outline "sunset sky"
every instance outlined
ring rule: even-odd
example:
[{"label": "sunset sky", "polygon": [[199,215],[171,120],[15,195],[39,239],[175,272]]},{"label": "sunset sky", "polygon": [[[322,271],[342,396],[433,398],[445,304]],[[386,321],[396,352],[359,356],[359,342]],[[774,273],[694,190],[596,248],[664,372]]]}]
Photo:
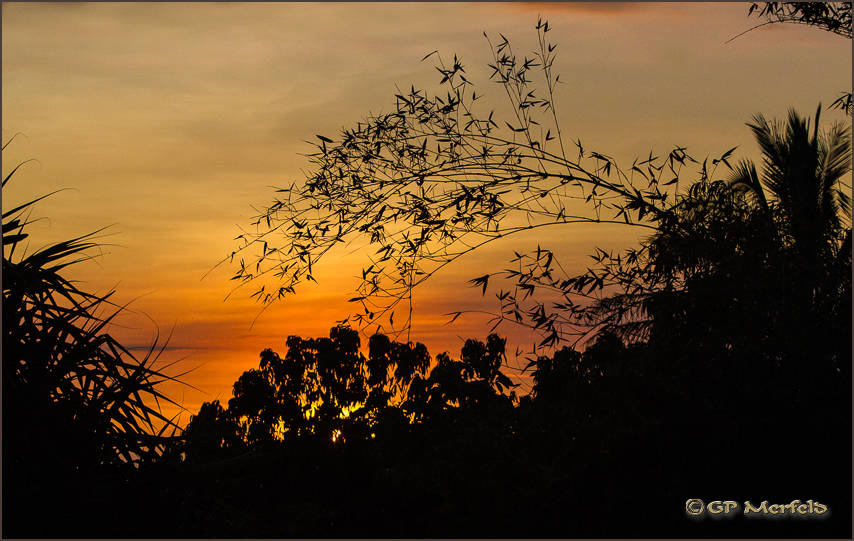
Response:
[{"label": "sunset sky", "polygon": [[[273,188],[302,178],[315,134],[335,135],[367,114],[391,109],[396,85],[436,88],[437,72],[421,57],[437,48],[443,55],[459,54],[470,77],[497,100],[497,86],[488,82],[489,47],[482,35],[504,33],[520,52],[535,47],[537,16],[549,19],[559,51],[555,68],[562,75],[557,104],[564,133],[627,164],[652,150],[665,153],[678,143],[699,159],[737,147],[736,157],[758,157],[746,123],[756,113],[781,119],[789,106],[812,116],[819,101],[826,106],[851,85],[851,40],[797,25],[771,25],[724,43],[758,21],[747,17],[747,3],[146,3],[2,3],[2,141],[21,133],[3,154],[3,175],[19,162],[35,157],[3,191],[3,210],[55,189],[71,188],[39,204],[36,214],[48,218],[32,226],[33,248],[110,225],[102,259],[80,265],[69,274],[94,291],[117,287],[117,301],[132,301],[130,313],[111,331],[128,345],[149,345],[157,322],[163,335],[175,328],[164,358],[195,370],[184,378],[202,391],[171,387],[174,397],[194,413],[203,400],[228,400],[232,383],[245,370],[257,366],[259,352],[267,346],[283,354],[287,335],[323,336],[353,308],[349,303],[364,254],[356,243],[316,269],[319,285],[308,284],[286,301],[270,308],[250,327],[260,308],[243,289],[226,300],[234,267],[224,266],[201,278],[237,245],[232,239],[273,196]],[[616,227],[570,227],[505,240],[454,264],[416,294],[412,339],[426,343],[432,355],[448,349],[457,356],[464,338],[486,336],[484,318],[469,315],[445,327],[448,311],[493,307],[465,282],[538,242],[555,250],[567,268],[584,271],[586,255],[596,246],[622,248],[638,241],[637,232]],[[530,344],[531,336],[508,328],[509,350]],[[822,118],[841,121],[843,114],[832,110]]]}]

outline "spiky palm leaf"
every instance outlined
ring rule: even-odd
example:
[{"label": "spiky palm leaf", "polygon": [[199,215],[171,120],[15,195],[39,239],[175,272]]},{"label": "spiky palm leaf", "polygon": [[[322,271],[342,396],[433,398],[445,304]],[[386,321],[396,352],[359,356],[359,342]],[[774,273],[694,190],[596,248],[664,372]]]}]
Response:
[{"label": "spiky palm leaf", "polygon": [[801,118],[794,110],[790,110],[786,125],[767,121],[762,114],[755,115],[752,123],[748,123],[762,152],[762,176],[758,177],[755,165],[749,161],[739,163],[730,179],[731,186],[748,191],[766,211],[770,202],[779,209],[784,219],[784,232],[798,249],[805,253],[826,244],[836,230],[850,227],[851,202],[847,193],[851,188],[845,185],[845,176],[851,169],[850,130],[838,124],[822,135],[818,130],[821,108],[819,104],[811,134],[809,118]]},{"label": "spiky palm leaf", "polygon": [[[99,295],[82,290],[61,274],[68,266],[94,257],[100,231],[49,245],[30,254],[22,253],[20,245],[30,236],[26,231],[32,208],[43,196],[3,212],[3,369],[5,458],[14,462],[52,454],[67,467],[78,470],[109,464],[141,464],[157,457],[172,440],[177,426],[160,412],[161,401],[177,405],[158,389],[162,382],[176,379],[153,367],[166,345],[158,346],[158,337],[143,358],[138,358],[107,332],[108,325],[126,308],[111,302],[114,291]],[[18,167],[2,181],[5,186]],[[57,449],[46,449],[53,442]]]}]

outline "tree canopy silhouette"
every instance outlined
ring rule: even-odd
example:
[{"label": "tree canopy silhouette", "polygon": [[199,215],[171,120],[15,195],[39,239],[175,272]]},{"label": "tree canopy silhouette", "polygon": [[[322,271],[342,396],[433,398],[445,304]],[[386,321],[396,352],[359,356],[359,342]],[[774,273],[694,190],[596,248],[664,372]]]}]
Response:
[{"label": "tree canopy silhouette", "polygon": [[364,439],[407,429],[410,425],[441,420],[453,412],[487,408],[511,408],[515,394],[504,394],[516,385],[501,371],[505,358],[505,340],[491,334],[485,343],[475,340],[466,340],[459,362],[442,353],[433,362],[424,344],[400,343],[378,334],[370,337],[368,358],[359,351],[360,339],[358,331],[338,325],[332,328],[328,338],[306,339],[291,335],[287,341],[288,350],[284,358],[268,348],[262,351],[258,368],[245,371],[233,385],[233,396],[224,410],[218,401],[203,404],[198,414],[191,419],[185,431],[187,458],[194,461],[204,461],[270,445],[277,441],[293,441],[300,438],[315,438],[340,442],[353,438]]}]

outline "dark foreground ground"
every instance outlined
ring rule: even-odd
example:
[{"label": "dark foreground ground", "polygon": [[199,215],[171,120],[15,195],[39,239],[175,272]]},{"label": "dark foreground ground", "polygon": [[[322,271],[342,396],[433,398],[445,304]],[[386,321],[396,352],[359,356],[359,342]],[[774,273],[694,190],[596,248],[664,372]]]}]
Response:
[{"label": "dark foreground ground", "polygon": [[[760,537],[851,538],[851,459],[849,410],[819,405],[812,410],[778,404],[772,410],[752,409],[738,413],[731,408],[650,418],[647,409],[609,419],[606,413],[570,431],[529,421],[513,434],[499,433],[463,417],[399,437],[333,445],[327,441],[303,441],[210,463],[164,465],[143,473],[84,476],[63,481],[37,478],[21,479],[17,472],[5,471],[3,527],[4,537],[550,537]],[[689,518],[684,510],[688,498],[773,504],[812,499],[830,507],[821,518],[745,518],[740,511],[727,518]],[[698,404],[685,402],[687,410]]]}]

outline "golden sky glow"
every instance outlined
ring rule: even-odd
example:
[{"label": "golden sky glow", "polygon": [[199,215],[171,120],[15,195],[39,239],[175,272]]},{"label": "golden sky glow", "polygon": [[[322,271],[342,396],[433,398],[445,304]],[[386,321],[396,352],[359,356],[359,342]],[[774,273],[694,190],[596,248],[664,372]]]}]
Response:
[{"label": "golden sky glow", "polygon": [[[24,159],[35,158],[3,192],[3,208],[58,188],[73,188],[38,205],[39,215],[50,218],[32,227],[37,243],[68,238],[111,224],[105,258],[75,268],[73,276],[98,291],[117,286],[119,299],[158,323],[163,333],[175,325],[167,358],[187,357],[181,366],[197,368],[185,378],[204,392],[176,389],[175,396],[194,412],[203,400],[228,399],[232,382],[245,370],[257,365],[259,350],[269,346],[283,354],[286,335],[323,336],[345,314],[362,260],[355,244],[317,268],[318,285],[308,284],[289,300],[266,311],[250,330],[260,307],[240,291],[224,302],[231,286],[228,266],[201,277],[236,246],[232,240],[260,207],[273,198],[272,186],[300,179],[314,134],[335,135],[368,113],[389,109],[396,85],[435,88],[437,72],[420,58],[436,48],[445,55],[459,54],[471,78],[494,96],[497,87],[487,81],[489,50],[482,33],[506,35],[521,52],[534,48],[538,14],[551,21],[562,82],[557,101],[564,134],[629,165],[634,157],[683,145],[699,159],[739,146],[736,156],[753,158],[757,153],[745,124],[755,112],[780,119],[790,106],[811,115],[819,101],[827,105],[851,84],[851,42],[832,34],[793,25],[772,25],[723,44],[753,24],[745,3],[376,3],[134,3],[2,3],[2,140],[23,133],[3,154],[3,173]],[[460,318],[453,327],[442,326],[449,311],[493,307],[464,282],[509,259],[513,252],[540,244],[554,249],[566,267],[582,271],[585,257],[594,246],[617,248],[637,241],[637,232],[613,227],[568,227],[508,239],[451,266],[415,296],[413,339],[425,342],[433,355],[447,349],[458,355],[463,338],[486,336],[482,317]],[[150,319],[130,313],[113,333],[129,344],[145,347],[154,332]],[[532,338],[507,328],[509,351]],[[841,113],[829,112],[825,118],[841,119]]]}]

